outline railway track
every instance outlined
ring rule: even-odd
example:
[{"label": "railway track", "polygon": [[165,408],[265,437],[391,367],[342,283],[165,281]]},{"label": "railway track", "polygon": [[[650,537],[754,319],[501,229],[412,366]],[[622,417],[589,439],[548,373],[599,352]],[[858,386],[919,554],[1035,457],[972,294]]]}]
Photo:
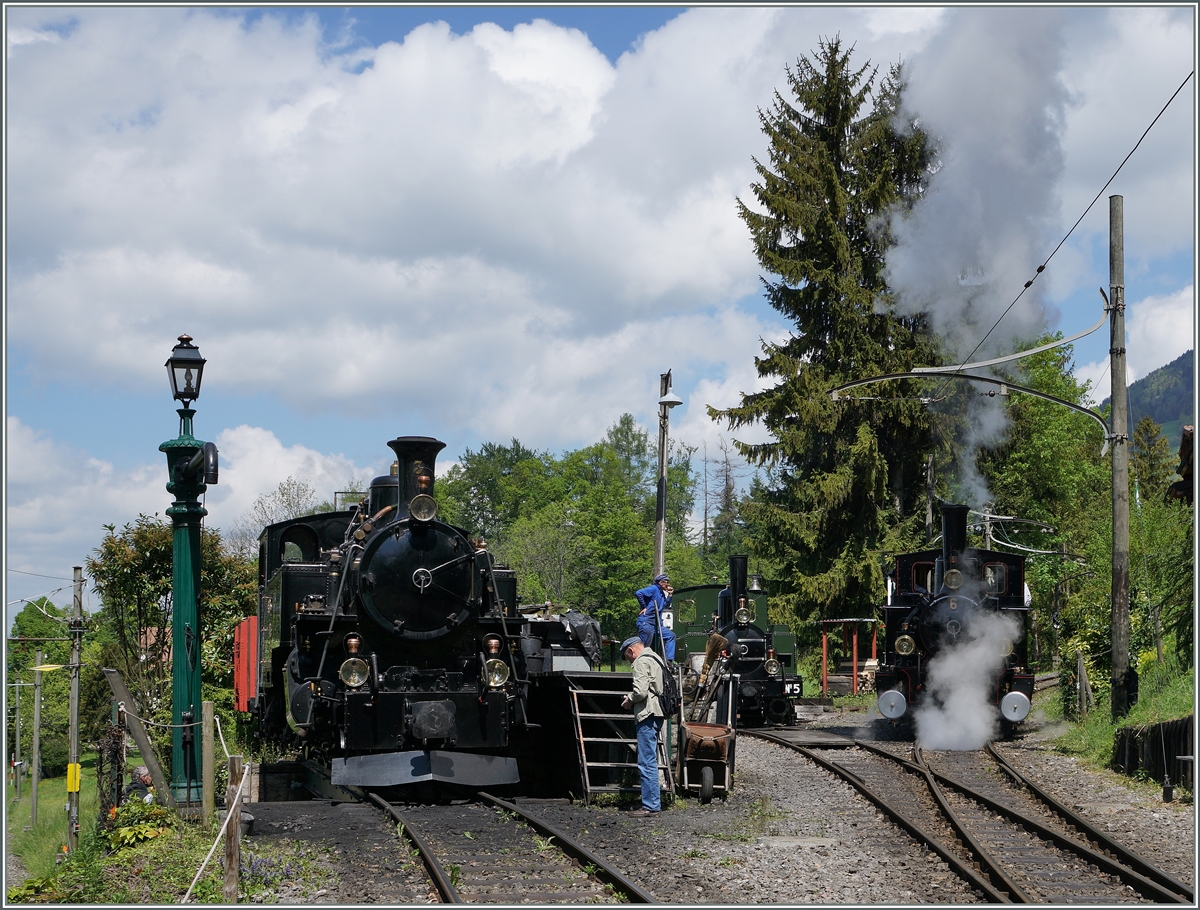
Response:
[{"label": "railway track", "polygon": [[930,847],[987,900],[999,903],[1069,903],[1194,902],[1193,891],[1042,793],[995,751],[925,753],[914,747],[908,756],[860,741],[854,750],[826,750],[795,745],[766,731],[742,731],[799,752],[851,784],[909,834]]},{"label": "railway track", "polygon": [[562,831],[537,816],[528,806],[508,802],[481,792],[475,800],[446,805],[396,806],[373,792],[367,798],[394,819],[425,865],[443,903],[654,903],[653,897]]}]

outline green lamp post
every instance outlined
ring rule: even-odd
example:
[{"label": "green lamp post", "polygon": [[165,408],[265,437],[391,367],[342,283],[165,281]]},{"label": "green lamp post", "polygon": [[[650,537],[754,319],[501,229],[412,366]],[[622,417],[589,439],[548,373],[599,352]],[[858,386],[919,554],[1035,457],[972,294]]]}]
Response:
[{"label": "green lamp post", "polygon": [[177,803],[201,798],[201,745],[195,724],[201,707],[200,622],[198,604],[201,573],[201,529],[206,510],[198,500],[208,484],[218,482],[217,446],[197,440],[192,435],[193,410],[188,406],[198,398],[205,361],[189,335],[183,334],[166,363],[174,398],[181,401],[179,437],[159,445],[167,458],[169,477],[167,488],[176,498],[166,513],[173,521],[172,674],[173,689],[172,790]]}]

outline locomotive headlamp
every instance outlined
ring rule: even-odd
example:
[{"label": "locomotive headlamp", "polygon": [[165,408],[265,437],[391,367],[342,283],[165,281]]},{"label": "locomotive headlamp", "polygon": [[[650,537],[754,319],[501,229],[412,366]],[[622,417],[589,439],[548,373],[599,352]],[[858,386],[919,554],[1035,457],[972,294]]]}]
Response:
[{"label": "locomotive headlamp", "polygon": [[369,678],[369,665],[360,658],[353,657],[346,660],[339,669],[339,677],[347,687],[354,688],[362,686]]},{"label": "locomotive headlamp", "polygon": [[1006,658],[1012,655],[1014,651],[1014,642],[1008,639],[1003,639],[999,645],[998,652],[1000,656]]},{"label": "locomotive headlamp", "polygon": [[902,656],[908,656],[914,653],[916,649],[916,643],[914,638],[909,635],[901,635],[895,641],[894,646],[896,653]]},{"label": "locomotive headlamp", "polygon": [[739,607],[735,614],[735,619],[738,624],[747,624],[750,620],[750,614],[748,609],[744,607]]},{"label": "locomotive headlamp", "polygon": [[413,497],[409,506],[410,515],[416,520],[424,522],[432,521],[437,513],[437,504],[433,497],[427,494],[422,493]]},{"label": "locomotive headlamp", "polygon": [[962,586],[964,578],[962,572],[957,569],[953,568],[946,571],[944,578],[944,583],[946,587],[952,590],[957,590]]},{"label": "locomotive headlamp", "polygon": [[487,681],[488,685],[493,688],[498,688],[508,681],[510,671],[508,665],[502,660],[493,658],[486,661],[485,666]]},{"label": "locomotive headlamp", "polygon": [[773,658],[769,658],[764,663],[764,669],[769,676],[779,676],[781,673],[781,666],[779,661]]}]

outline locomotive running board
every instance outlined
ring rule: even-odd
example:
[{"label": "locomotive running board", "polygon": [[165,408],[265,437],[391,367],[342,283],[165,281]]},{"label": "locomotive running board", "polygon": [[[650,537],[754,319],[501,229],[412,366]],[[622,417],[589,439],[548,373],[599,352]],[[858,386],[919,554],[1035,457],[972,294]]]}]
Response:
[{"label": "locomotive running board", "polygon": [[333,784],[364,787],[385,787],[434,780],[476,787],[518,783],[520,779],[516,758],[502,756],[434,750],[418,750],[405,752],[379,753],[333,759],[331,774]]}]

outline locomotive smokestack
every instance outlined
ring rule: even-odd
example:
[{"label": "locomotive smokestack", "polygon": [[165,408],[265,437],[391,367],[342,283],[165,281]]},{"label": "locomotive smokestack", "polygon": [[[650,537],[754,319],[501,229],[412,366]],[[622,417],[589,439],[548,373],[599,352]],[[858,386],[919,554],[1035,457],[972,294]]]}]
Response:
[{"label": "locomotive smokestack", "polygon": [[728,622],[733,621],[733,614],[737,609],[741,598],[747,597],[747,579],[748,555],[731,555],[729,559],[731,595],[731,616],[721,618]]},{"label": "locomotive smokestack", "polygon": [[438,453],[445,447],[445,443],[432,437],[410,436],[393,439],[387,445],[396,453],[398,464],[398,517],[406,517],[409,512],[409,504],[414,496],[420,493],[433,494],[436,458]]},{"label": "locomotive smokestack", "polygon": [[944,504],[942,508],[943,564],[947,569],[951,565],[951,554],[960,552],[966,548],[967,520],[969,509],[968,505],[952,504]]}]

